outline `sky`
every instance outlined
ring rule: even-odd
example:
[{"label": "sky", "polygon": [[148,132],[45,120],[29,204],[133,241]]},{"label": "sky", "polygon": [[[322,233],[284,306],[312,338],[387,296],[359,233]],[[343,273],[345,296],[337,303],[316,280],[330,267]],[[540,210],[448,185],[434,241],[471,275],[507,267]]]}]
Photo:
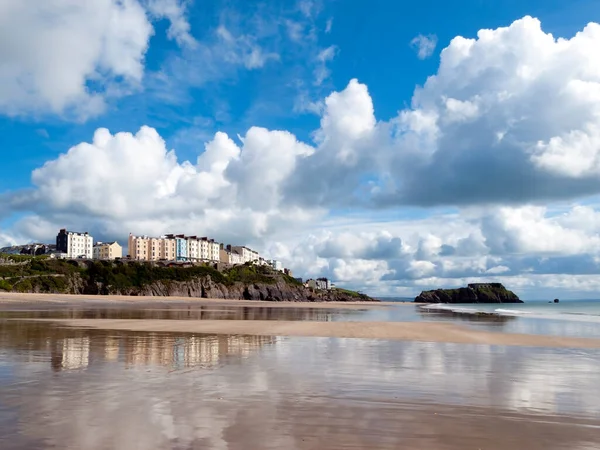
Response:
[{"label": "sky", "polygon": [[339,285],[382,296],[413,296],[425,289],[460,286],[474,281],[499,281],[525,299],[600,298],[600,24],[600,4],[586,0],[495,0],[396,2],[377,0],[277,0],[271,1],[201,0],[0,0],[0,246],[53,241],[59,228],[91,232],[95,239],[126,241],[128,234],[184,233],[211,237],[221,242],[251,246],[270,258],[279,259],[299,277],[327,276]]}]

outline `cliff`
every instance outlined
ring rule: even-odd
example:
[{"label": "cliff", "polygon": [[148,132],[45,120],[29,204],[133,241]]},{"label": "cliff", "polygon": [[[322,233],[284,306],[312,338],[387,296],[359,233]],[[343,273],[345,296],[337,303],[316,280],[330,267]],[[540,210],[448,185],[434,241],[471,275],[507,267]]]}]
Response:
[{"label": "cliff", "polygon": [[439,289],[421,292],[421,294],[415,298],[414,302],[425,303],[523,303],[513,291],[507,290],[501,283],[479,283],[475,284],[470,284],[466,287],[455,289]]},{"label": "cliff", "polygon": [[269,268],[246,265],[217,269],[213,266],[205,265],[169,265],[149,263],[96,261],[69,261],[32,258],[19,261],[15,264],[0,265],[0,290],[29,293],[55,293],[103,295],[158,296],[175,296],[205,298],[280,301],[377,301],[365,295],[341,289],[319,290],[308,288],[293,278]]}]

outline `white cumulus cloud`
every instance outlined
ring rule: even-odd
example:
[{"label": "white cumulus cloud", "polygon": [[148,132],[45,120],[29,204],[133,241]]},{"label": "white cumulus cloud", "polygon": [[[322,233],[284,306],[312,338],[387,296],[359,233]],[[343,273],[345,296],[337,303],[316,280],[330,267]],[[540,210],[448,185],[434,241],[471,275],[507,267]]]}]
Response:
[{"label": "white cumulus cloud", "polygon": [[0,62],[0,113],[10,116],[56,114],[81,120],[97,115],[104,111],[107,98],[120,96],[140,88],[144,73],[145,55],[154,29],[149,19],[167,19],[170,23],[168,35],[182,45],[194,45],[187,20],[184,0],[152,0],[142,2],[138,0],[87,0],[79,3],[68,0],[3,0],[0,4]]},{"label": "white cumulus cloud", "polygon": [[167,18],[170,23],[168,31],[168,37],[175,40],[180,45],[185,45],[194,47],[198,44],[191,34],[191,27],[187,19],[187,9],[189,0],[149,0],[146,5],[151,13],[158,18]]},{"label": "white cumulus cloud", "polygon": [[424,35],[420,34],[412,39],[410,44],[415,50],[419,59],[426,59],[430,57],[433,53],[437,45],[437,40],[438,40],[436,35]]},{"label": "white cumulus cloud", "polygon": [[[600,193],[598,131],[600,127],[600,57],[594,50],[600,43],[600,26],[592,23],[571,38],[557,38],[543,31],[539,20],[527,17],[496,30],[480,30],[476,38],[455,37],[442,52],[439,70],[416,89],[411,103],[389,121],[378,120],[368,87],[353,78],[343,90],[331,93],[319,103],[320,125],[304,143],[289,131],[250,127],[237,138],[218,131],[199,151],[195,161],[181,160],[154,128],[143,127],[135,133],[99,128],[89,142],[79,143],[32,173],[32,188],[2,195],[2,212],[29,213],[14,226],[35,238],[56,226],[94,227],[99,234],[186,232],[256,245],[272,256],[280,257],[299,274],[324,275],[356,286],[398,293],[441,284],[457,285],[481,278],[497,280],[527,292],[543,286],[591,292],[600,286],[596,274],[600,268],[600,214],[594,202]],[[238,64],[244,64],[244,41],[222,27],[220,39],[229,44]],[[331,59],[333,50],[322,55],[323,62]]]}]

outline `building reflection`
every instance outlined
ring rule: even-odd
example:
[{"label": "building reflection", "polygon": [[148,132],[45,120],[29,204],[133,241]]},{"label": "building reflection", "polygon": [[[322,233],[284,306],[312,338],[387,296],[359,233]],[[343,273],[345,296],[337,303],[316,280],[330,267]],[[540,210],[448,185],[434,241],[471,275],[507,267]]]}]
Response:
[{"label": "building reflection", "polygon": [[77,338],[68,338],[63,340],[62,351],[62,367],[66,369],[79,369],[87,367],[89,363],[90,341],[88,337],[79,337]]},{"label": "building reflection", "polygon": [[136,320],[140,319],[155,320],[275,320],[298,321],[319,321],[323,322],[332,321],[335,316],[359,314],[359,311],[303,307],[296,308],[292,307],[279,308],[275,307],[218,306],[182,305],[170,305],[162,307],[140,308],[57,308],[39,309],[27,311],[0,311],[0,318],[39,319],[49,319],[53,318],[66,319],[119,319]]},{"label": "building reflection", "polygon": [[266,344],[274,344],[277,338],[268,336],[180,336],[151,334],[147,336],[124,336],[122,344],[123,361],[129,366],[142,365],[159,365],[178,369],[199,366],[217,366],[224,356],[247,356]]},{"label": "building reflection", "polygon": [[51,347],[50,363],[53,370],[57,371],[64,370],[84,369],[89,365],[90,345],[90,341],[88,337],[75,337],[73,338],[67,338],[53,341]]},{"label": "building reflection", "polygon": [[120,350],[120,339],[116,337],[109,337],[111,336],[105,338],[104,343],[104,359],[107,361],[118,361]]},{"label": "building reflection", "polygon": [[107,362],[124,363],[129,367],[154,365],[177,369],[201,366],[208,367],[218,365],[224,357],[231,356],[246,357],[267,344],[274,344],[278,338],[270,336],[208,335],[188,335],[173,333],[162,333],[116,332],[104,330],[91,330],[59,328],[47,323],[31,322],[0,322],[0,349],[4,349],[33,361],[48,360],[52,371],[83,370],[95,364],[101,365]]}]

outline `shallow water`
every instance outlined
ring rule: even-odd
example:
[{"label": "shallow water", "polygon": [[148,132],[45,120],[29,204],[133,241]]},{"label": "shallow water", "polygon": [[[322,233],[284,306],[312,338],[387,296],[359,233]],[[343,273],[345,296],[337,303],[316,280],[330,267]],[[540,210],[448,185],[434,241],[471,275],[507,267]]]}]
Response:
[{"label": "shallow water", "polygon": [[[600,338],[600,316],[596,314],[600,309],[600,301],[564,301],[558,304],[549,304],[545,301],[532,301],[522,304],[501,305],[497,304],[482,304],[428,305],[423,308],[416,308],[421,320],[435,321],[439,320],[466,323],[473,327],[490,331],[496,330],[502,332],[577,337]],[[490,315],[482,316],[478,315],[479,311]]]},{"label": "shallow water", "polygon": [[[600,322],[589,322],[577,320],[578,316],[554,316],[532,317],[525,315],[510,315],[482,316],[467,314],[454,314],[450,311],[430,310],[423,309],[416,305],[401,305],[389,307],[367,308],[363,310],[331,308],[239,306],[201,305],[171,302],[159,305],[143,304],[134,305],[130,303],[96,306],[71,304],[67,305],[13,304],[0,305],[0,319],[28,318],[61,319],[126,319],[135,320],[150,319],[173,320],[274,320],[297,321],[358,321],[413,322],[417,321],[450,322],[477,329],[487,331],[574,337],[600,338]],[[471,308],[494,308],[499,305],[470,305]]]},{"label": "shallow water", "polygon": [[295,308],[227,306],[211,305],[191,305],[186,303],[157,306],[148,306],[138,305],[134,306],[130,304],[96,307],[70,305],[66,306],[55,305],[51,307],[36,305],[4,305],[0,311],[0,319],[24,318],[65,319],[130,319],[191,320],[271,320],[314,321],[330,321],[339,315],[360,317],[362,311],[356,310],[350,310],[300,307]]},{"label": "shallow water", "polygon": [[[585,449],[600,448],[600,392],[596,386],[600,369],[600,351],[590,350],[565,350],[354,339],[181,335],[169,333],[135,333],[61,328],[45,323],[0,320],[0,450],[50,449],[318,449],[341,448],[390,449],[402,448],[445,449]],[[318,311],[336,320],[347,320],[351,314]],[[303,310],[299,320],[316,320],[314,313]],[[404,313],[419,318],[417,309],[404,306]],[[353,313],[353,317],[365,320],[373,311]],[[130,311],[123,314],[144,316],[153,312]]]}]

